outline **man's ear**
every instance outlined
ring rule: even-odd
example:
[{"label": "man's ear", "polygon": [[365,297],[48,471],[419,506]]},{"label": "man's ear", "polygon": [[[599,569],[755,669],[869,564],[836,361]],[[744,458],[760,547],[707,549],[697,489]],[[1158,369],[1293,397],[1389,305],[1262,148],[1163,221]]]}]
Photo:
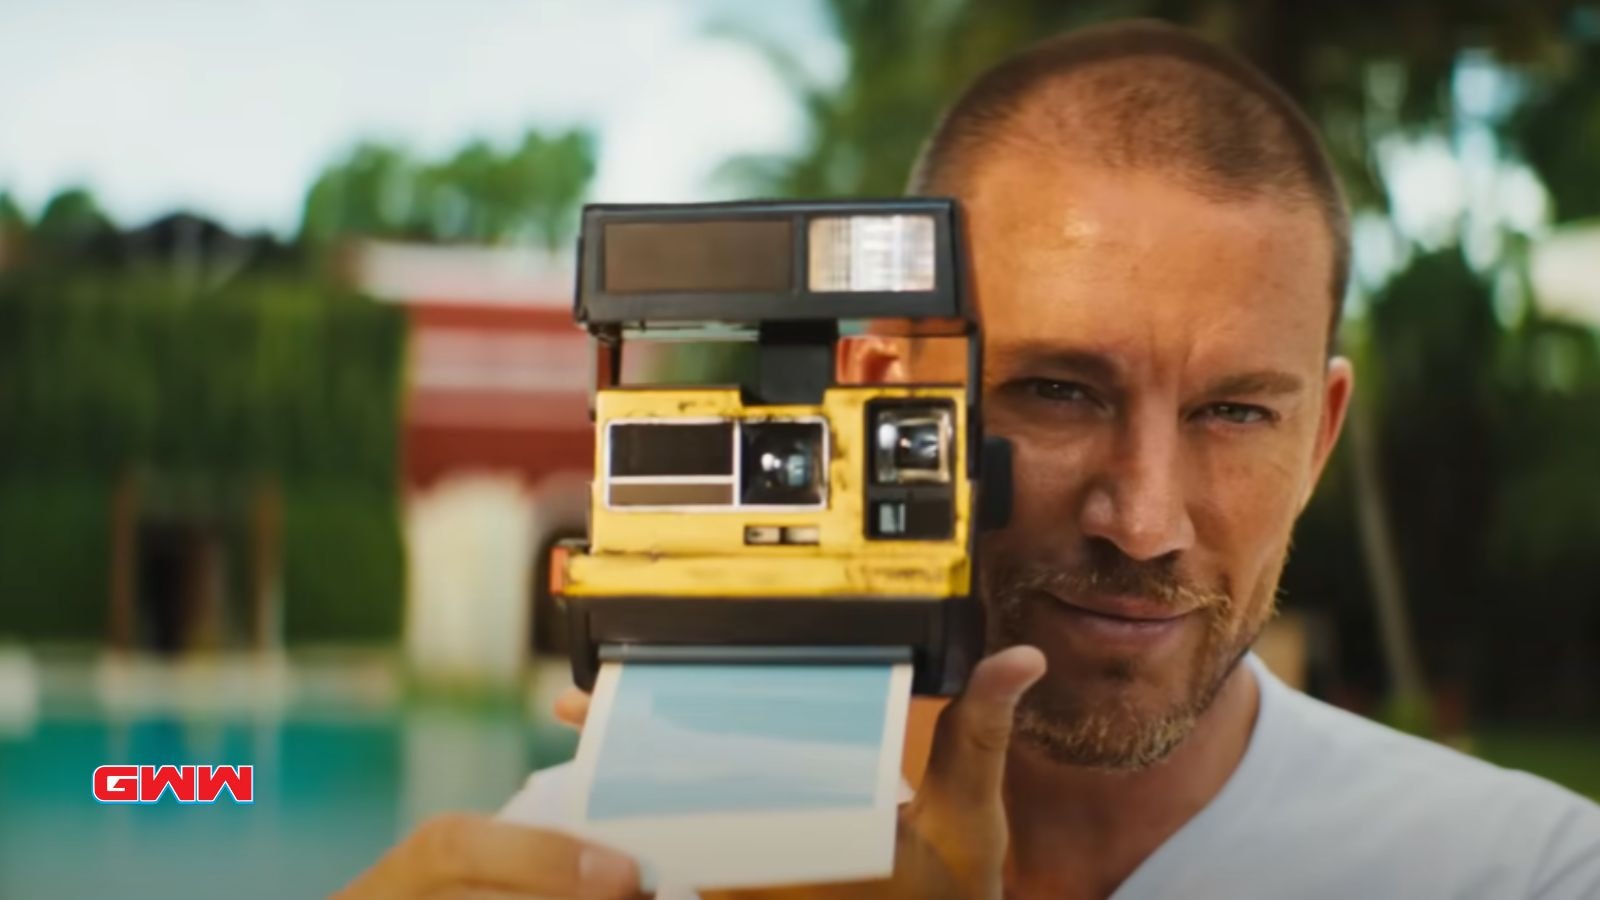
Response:
[{"label": "man's ear", "polygon": [[1340,434],[1348,413],[1354,390],[1354,372],[1350,361],[1342,356],[1329,359],[1321,401],[1321,415],[1314,447],[1312,478],[1308,482],[1301,506],[1303,510],[1320,478]]},{"label": "man's ear", "polygon": [[835,357],[835,382],[841,384],[864,384],[905,382],[909,380],[910,343],[908,338],[887,335],[867,334],[844,337],[840,339]]}]

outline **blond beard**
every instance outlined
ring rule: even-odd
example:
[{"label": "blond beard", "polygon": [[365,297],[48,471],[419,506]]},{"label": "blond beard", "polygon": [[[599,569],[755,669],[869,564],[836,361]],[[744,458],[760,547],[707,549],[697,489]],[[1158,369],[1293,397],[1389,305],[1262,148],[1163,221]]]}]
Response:
[{"label": "blond beard", "polygon": [[[1184,696],[1165,710],[1139,709],[1125,693],[1094,701],[1049,693],[1037,687],[1025,694],[1018,706],[1014,732],[1019,739],[1059,763],[1118,771],[1135,771],[1147,768],[1166,758],[1188,737],[1275,610],[1275,588],[1266,590],[1261,610],[1235,626],[1230,620],[1235,601],[1225,590],[1196,588],[1174,580],[1155,579],[1143,584],[1134,592],[1169,603],[1176,609],[1191,608],[1207,618],[1206,638],[1195,654]],[[1020,621],[1026,599],[1041,588],[1066,596],[1103,586],[1098,572],[1078,575],[1056,571],[1037,570],[1012,574],[988,593],[990,612],[997,627],[991,629],[991,649],[1025,641]],[[1102,673],[1108,680],[1132,682],[1136,673],[1129,667],[1117,666]]]}]

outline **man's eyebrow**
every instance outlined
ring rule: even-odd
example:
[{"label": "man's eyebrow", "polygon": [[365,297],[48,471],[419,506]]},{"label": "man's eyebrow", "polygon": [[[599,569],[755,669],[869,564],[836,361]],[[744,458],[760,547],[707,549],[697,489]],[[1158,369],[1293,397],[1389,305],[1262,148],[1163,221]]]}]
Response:
[{"label": "man's eyebrow", "polygon": [[989,350],[992,357],[1008,360],[1011,368],[1043,369],[1056,372],[1072,373],[1100,382],[1116,382],[1120,375],[1120,368],[1111,357],[1094,351],[1035,341],[1021,341]]},{"label": "man's eyebrow", "polygon": [[1206,391],[1207,395],[1227,396],[1250,395],[1285,395],[1300,392],[1304,386],[1303,379],[1291,373],[1275,370],[1260,370],[1226,376],[1212,383]]},{"label": "man's eyebrow", "polygon": [[[1041,370],[1074,375],[1105,384],[1114,384],[1120,381],[1122,369],[1111,356],[1092,350],[1038,341],[1024,340],[995,347],[993,355],[1010,361],[1009,368]],[[1262,369],[1225,376],[1211,383],[1206,393],[1213,396],[1262,396],[1295,394],[1303,390],[1305,383],[1300,376],[1282,370]]]}]

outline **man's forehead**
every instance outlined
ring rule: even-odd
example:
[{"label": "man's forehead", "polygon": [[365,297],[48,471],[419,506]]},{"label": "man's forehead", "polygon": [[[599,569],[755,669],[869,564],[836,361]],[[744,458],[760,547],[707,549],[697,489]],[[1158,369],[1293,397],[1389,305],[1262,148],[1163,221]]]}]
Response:
[{"label": "man's forehead", "polygon": [[1021,148],[990,153],[955,190],[967,215],[969,231],[977,241],[1028,250],[1067,247],[1148,249],[1171,240],[1174,219],[1187,229],[1268,245],[1289,238],[1307,258],[1331,256],[1326,230],[1315,204],[1264,191],[1255,194],[1225,193],[1197,182],[1180,172],[1148,168],[1108,167],[1041,150]]},{"label": "man's forehead", "polygon": [[1158,172],[1098,169],[1057,161],[1051,166],[1018,154],[991,159],[961,190],[974,262],[976,297],[990,341],[998,350],[1010,343],[1052,341],[1080,345],[1092,339],[1111,353],[1128,344],[1172,342],[1217,344],[1226,353],[1233,345],[1270,340],[1309,347],[1320,360],[1326,340],[1331,246],[1316,210],[1268,197],[1218,200]]}]

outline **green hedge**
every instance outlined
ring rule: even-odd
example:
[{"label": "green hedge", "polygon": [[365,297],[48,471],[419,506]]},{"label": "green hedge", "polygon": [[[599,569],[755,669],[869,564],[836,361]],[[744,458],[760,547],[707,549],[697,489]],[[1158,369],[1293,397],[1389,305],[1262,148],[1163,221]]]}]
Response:
[{"label": "green hedge", "polygon": [[329,476],[370,485],[393,484],[403,318],[399,311],[289,275],[241,277],[224,288],[206,291],[177,289],[170,272],[158,271],[66,273],[32,271],[0,276],[0,473],[68,472],[113,475],[132,465],[216,475],[271,473],[287,478]]},{"label": "green hedge", "polygon": [[375,490],[332,483],[290,485],[285,502],[284,585],[285,611],[284,634],[287,641],[370,640],[397,638],[402,624],[403,600],[403,562],[397,489]]},{"label": "green hedge", "polygon": [[[402,312],[326,286],[295,271],[246,273],[212,289],[182,283],[172,268],[39,265],[0,274],[0,631],[30,638],[100,640],[106,626],[111,487],[130,472],[148,476],[179,510],[223,506],[234,531],[246,528],[249,486],[276,482],[283,490],[285,633],[294,640],[381,638],[397,635],[402,597],[397,455],[404,320]],[[230,533],[231,591],[243,591],[244,540]]]},{"label": "green hedge", "polygon": [[108,596],[109,564],[109,491],[105,483],[89,479],[22,480],[14,475],[0,483],[0,637],[22,637],[58,641],[96,638],[104,634]]}]

